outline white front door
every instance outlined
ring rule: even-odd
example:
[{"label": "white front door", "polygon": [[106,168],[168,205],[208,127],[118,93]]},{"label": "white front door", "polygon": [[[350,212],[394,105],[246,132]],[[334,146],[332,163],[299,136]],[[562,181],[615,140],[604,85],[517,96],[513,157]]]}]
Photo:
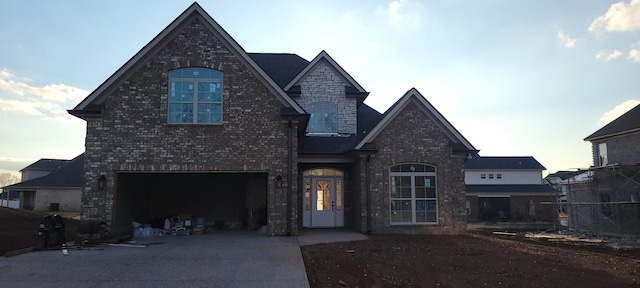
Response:
[{"label": "white front door", "polygon": [[306,213],[302,216],[310,219],[304,219],[305,227],[340,227],[344,226],[343,188],[342,185],[343,182],[341,178],[318,178],[314,177],[309,179],[310,189],[310,213]]}]

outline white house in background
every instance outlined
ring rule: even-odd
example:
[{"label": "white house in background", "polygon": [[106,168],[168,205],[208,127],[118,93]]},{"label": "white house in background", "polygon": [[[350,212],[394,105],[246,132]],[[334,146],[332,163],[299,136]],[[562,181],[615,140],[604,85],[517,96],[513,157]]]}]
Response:
[{"label": "white house in background", "polygon": [[83,173],[84,157],[84,153],[71,160],[51,159],[41,159],[29,165],[21,170],[21,182],[3,187],[2,200],[2,204],[12,208],[40,211],[69,211],[76,212],[81,210],[81,196],[84,183]]},{"label": "white house in background", "polygon": [[556,221],[557,217],[556,207],[552,204],[557,202],[558,191],[543,181],[542,171],[547,169],[534,158],[529,156],[519,157],[486,157],[476,154],[465,162],[466,208],[468,221],[522,220]]}]

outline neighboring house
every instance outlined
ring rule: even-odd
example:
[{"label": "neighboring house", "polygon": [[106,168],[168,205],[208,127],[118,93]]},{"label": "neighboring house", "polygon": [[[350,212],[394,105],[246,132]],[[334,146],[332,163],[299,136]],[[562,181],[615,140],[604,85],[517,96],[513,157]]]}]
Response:
[{"label": "neighboring house", "polygon": [[584,140],[592,143],[593,167],[606,166],[612,164],[631,164],[640,163],[640,104],[634,108],[585,138]]},{"label": "neighboring house", "polygon": [[556,205],[559,192],[549,185],[543,184],[542,171],[546,169],[534,157],[484,157],[476,154],[465,162],[466,206],[467,220],[472,221],[523,220],[530,220],[553,221],[557,220]]},{"label": "neighboring house", "polygon": [[144,223],[174,215],[189,215],[209,223],[242,225],[249,228],[267,225],[269,235],[295,235],[303,227],[349,227],[363,232],[457,234],[466,231],[463,164],[467,154],[477,150],[415,89],[411,89],[382,115],[362,102],[369,94],[324,50],[309,62],[294,54],[248,53],[209,16],[198,4],[194,3],[69,113],[85,120],[87,124],[84,191],[82,209],[82,220],[107,220],[115,234],[130,233],[131,220]]},{"label": "neighboring house", "polygon": [[4,193],[10,202],[17,201],[17,208],[29,210],[42,211],[62,211],[79,212],[81,209],[81,197],[84,184],[83,165],[84,167],[84,153],[71,160],[47,159],[41,159],[28,166],[21,170],[21,182],[3,188]]},{"label": "neighboring house", "polygon": [[584,139],[592,143],[593,157],[593,166],[587,170],[582,180],[567,184],[567,203],[570,228],[575,231],[598,235],[635,236],[640,235],[640,172],[640,104]]},{"label": "neighboring house", "polygon": [[559,171],[550,174],[545,177],[544,180],[555,189],[561,193],[559,197],[560,202],[566,202],[568,193],[569,193],[572,184],[586,182],[584,181],[589,181],[591,176],[592,176],[592,172],[588,170],[579,170],[575,171]]}]

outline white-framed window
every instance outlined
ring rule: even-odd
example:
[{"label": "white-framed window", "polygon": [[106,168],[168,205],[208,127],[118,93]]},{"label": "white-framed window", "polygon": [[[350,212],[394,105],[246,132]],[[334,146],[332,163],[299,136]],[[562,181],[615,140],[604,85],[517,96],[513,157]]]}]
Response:
[{"label": "white-framed window", "polygon": [[489,179],[494,179],[494,174],[489,174]]},{"label": "white-framed window", "polygon": [[602,143],[598,144],[598,166],[604,166],[608,165],[607,145],[605,144],[607,143]]},{"label": "white-framed window", "polygon": [[486,174],[480,174],[480,178],[482,179],[486,179]]},{"label": "white-framed window", "polygon": [[437,224],[438,220],[438,207],[436,175],[436,168],[433,166],[413,163],[415,164],[403,164],[390,167],[390,223],[394,225],[429,224]]},{"label": "white-framed window", "polygon": [[184,68],[170,71],[169,76],[168,99],[168,124],[221,124],[223,119],[222,107],[223,101],[223,73],[219,71],[205,68]]},{"label": "white-framed window", "polygon": [[498,179],[502,179],[502,174],[498,173],[497,175],[496,173],[496,178]]},{"label": "white-framed window", "polygon": [[310,133],[337,133],[337,105],[333,103],[327,102],[317,102],[311,104],[310,111],[311,115],[310,116],[307,132]]}]

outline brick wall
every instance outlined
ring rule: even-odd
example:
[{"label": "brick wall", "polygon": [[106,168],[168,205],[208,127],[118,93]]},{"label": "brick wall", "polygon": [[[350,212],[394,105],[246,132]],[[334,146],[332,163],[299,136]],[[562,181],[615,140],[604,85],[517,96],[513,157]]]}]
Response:
[{"label": "brick wall", "polygon": [[597,165],[598,149],[598,145],[605,142],[607,146],[608,164],[631,164],[640,163],[640,133],[636,133],[619,137],[614,137],[603,140],[592,142],[592,157],[594,165]]},{"label": "brick wall", "polygon": [[298,104],[306,111],[310,111],[311,104],[317,102],[329,102],[337,105],[338,133],[353,134],[357,134],[357,119],[356,98],[347,98],[345,92],[345,81],[339,76],[337,72],[333,69],[324,61],[320,61],[318,65],[313,68],[300,83],[301,89],[301,96],[295,99]]},{"label": "brick wall", "polygon": [[[234,53],[230,50],[201,22],[200,18],[194,17],[172,38],[161,48],[151,52],[151,56],[125,74],[125,78],[104,100],[104,115],[102,119],[87,121],[85,176],[87,185],[83,192],[83,220],[110,220],[112,216],[115,171],[156,171],[173,172],[196,171],[251,171],[268,172],[269,181],[277,175],[287,176],[287,125],[280,116],[281,103],[276,97],[246,66]],[[223,91],[223,125],[167,125],[168,71],[179,67],[206,67],[218,69],[224,73]],[[268,185],[268,201],[269,235],[286,235],[286,217],[287,189]],[[284,179],[285,183],[291,182],[293,192],[297,191],[296,167],[297,141],[293,141],[294,148],[293,179]],[[96,181],[99,175],[106,175],[107,185],[103,191],[98,191]],[[296,207],[296,199],[292,197],[292,207]],[[297,138],[295,125],[293,139]],[[292,219],[298,219],[294,212]]]},{"label": "brick wall", "polygon": [[[438,125],[429,118],[419,106],[418,101],[412,101],[374,140],[379,151],[372,155],[370,162],[370,183],[372,211],[371,224],[373,233],[445,234],[461,234],[466,232],[465,191],[463,164],[465,155],[452,155],[449,138],[441,131]],[[435,166],[437,170],[438,212],[438,223],[426,225],[394,226],[390,225],[389,204],[389,166],[407,162],[414,162],[427,164]]]}]

